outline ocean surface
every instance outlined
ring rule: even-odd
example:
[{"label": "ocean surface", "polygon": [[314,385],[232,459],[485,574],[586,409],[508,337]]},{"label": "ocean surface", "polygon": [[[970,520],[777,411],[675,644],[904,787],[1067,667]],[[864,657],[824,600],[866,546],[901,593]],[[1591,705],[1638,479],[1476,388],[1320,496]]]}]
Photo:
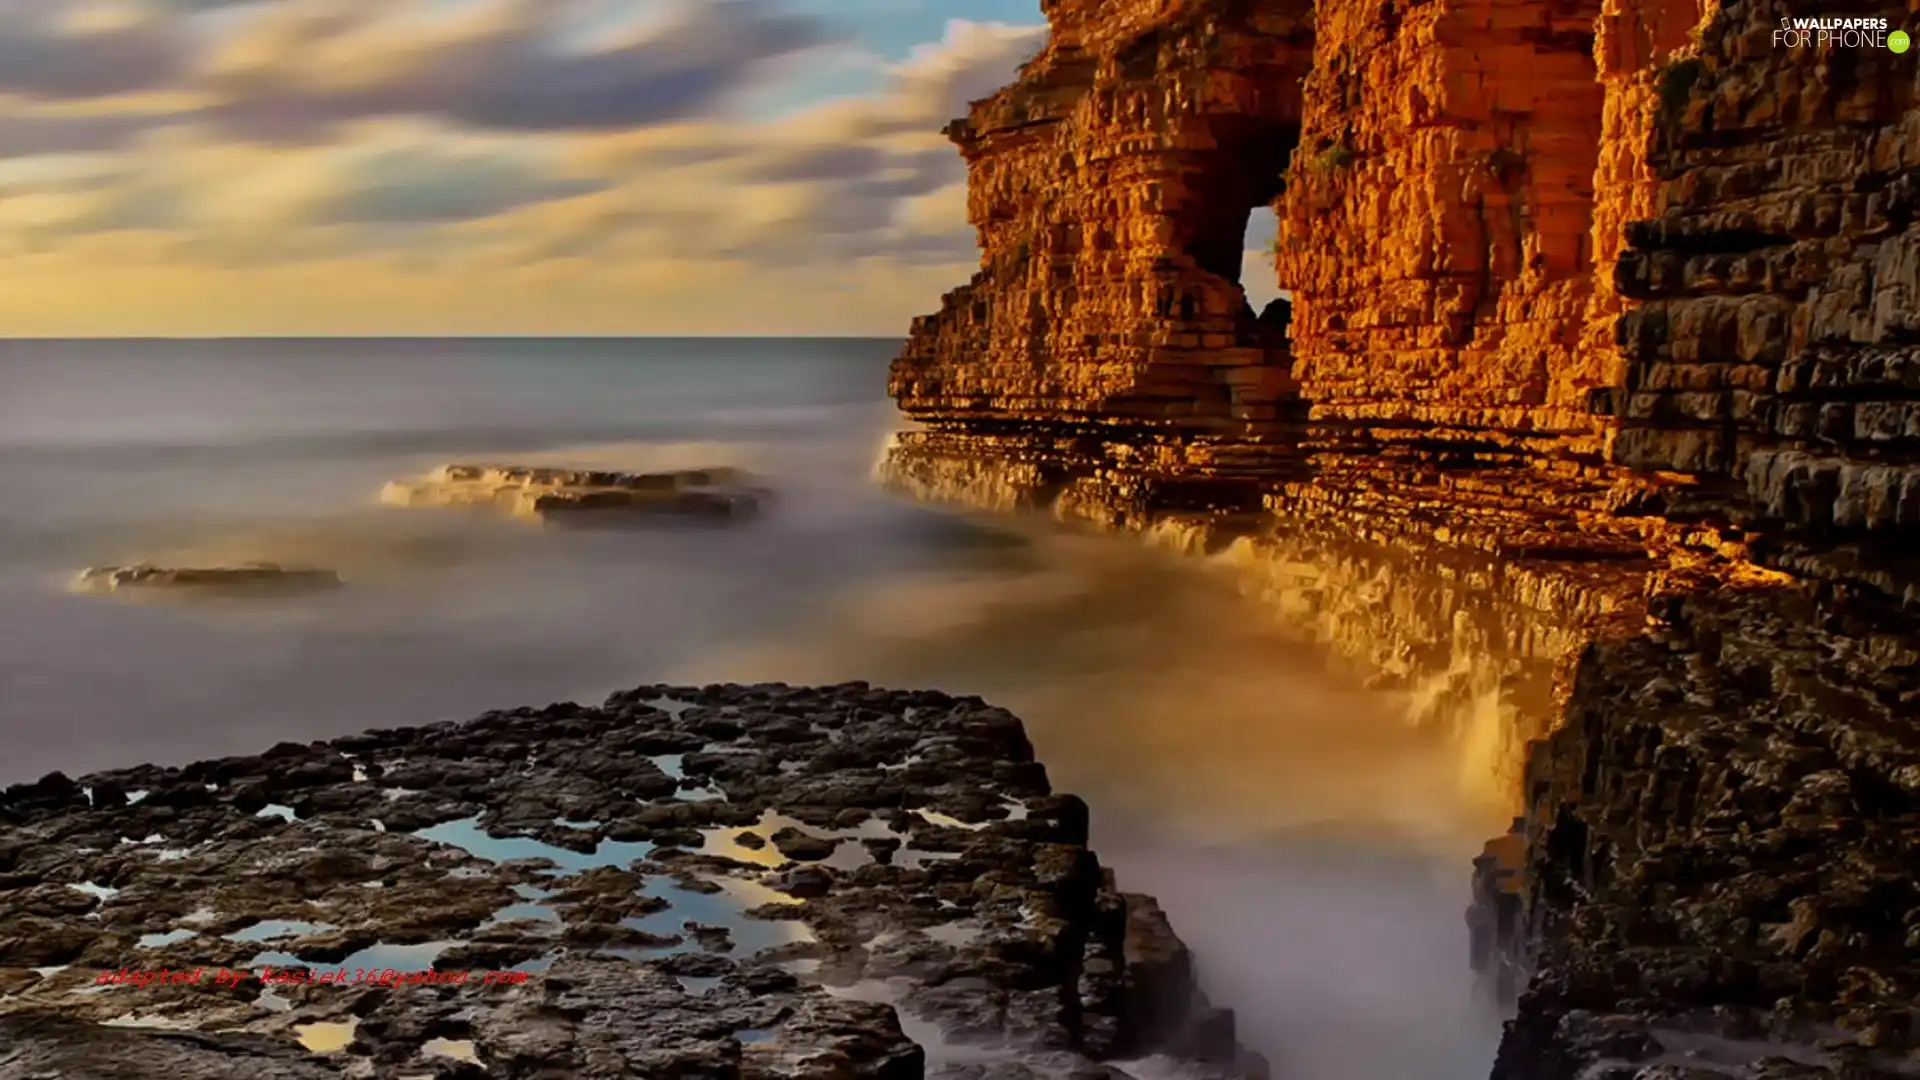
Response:
[{"label": "ocean surface", "polygon": [[[518,705],[599,698],[650,681],[864,681],[981,694],[1022,714],[1058,788],[1083,794],[1094,808],[1095,845],[1126,888],[1157,894],[1198,954],[1210,993],[1239,1011],[1242,1041],[1266,1053],[1286,1080],[1480,1080],[1490,1063],[1497,1023],[1471,995],[1464,919],[1468,860],[1499,825],[1452,748],[1408,727],[1401,701],[1338,683],[1219,568],[1046,523],[968,518],[905,503],[871,484],[872,466],[900,420],[883,393],[893,340],[541,340],[0,342],[0,783],[151,761],[171,763]],[[762,472],[782,495],[774,513],[746,527],[611,532],[550,530],[464,513],[379,507],[378,489],[452,460],[633,468],[734,465]],[[135,603],[68,592],[73,573],[89,565],[255,561],[333,568],[349,587],[324,595],[255,602]]]}]

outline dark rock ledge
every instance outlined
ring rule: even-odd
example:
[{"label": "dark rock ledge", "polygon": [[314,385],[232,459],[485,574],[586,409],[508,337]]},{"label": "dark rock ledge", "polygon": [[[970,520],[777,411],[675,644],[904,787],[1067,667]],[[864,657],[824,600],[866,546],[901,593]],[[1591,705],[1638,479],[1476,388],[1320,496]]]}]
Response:
[{"label": "dark rock ledge", "polygon": [[[1199,1078],[1265,1078],[1266,1065],[1237,1046],[1232,1013],[1210,1007],[1196,988],[1191,958],[1151,899],[1122,893],[1086,846],[1087,808],[1077,797],[1054,795],[1017,718],[976,698],[886,691],[855,683],[817,689],[779,685],[637,688],[596,707],[567,704],[354,736],[177,768],[147,766],[73,779],[57,774],[0,793],[0,1079],[202,1076],[813,1078],[1125,1078],[1133,1061]],[[334,985],[323,972],[512,971],[507,984]],[[141,986],[94,982],[120,970],[200,972],[199,982]],[[263,982],[258,972],[304,970],[313,982]],[[225,985],[220,970],[248,969],[256,977]]]},{"label": "dark rock ledge", "polygon": [[1656,603],[1647,633],[1593,644],[1582,658],[1563,724],[1529,755],[1526,816],[1475,865],[1475,963],[1497,994],[1519,993],[1493,1073],[1494,1080],[1889,1080],[1920,1076],[1920,652],[1920,627],[1911,616],[1843,591],[1722,588],[1670,596]]}]

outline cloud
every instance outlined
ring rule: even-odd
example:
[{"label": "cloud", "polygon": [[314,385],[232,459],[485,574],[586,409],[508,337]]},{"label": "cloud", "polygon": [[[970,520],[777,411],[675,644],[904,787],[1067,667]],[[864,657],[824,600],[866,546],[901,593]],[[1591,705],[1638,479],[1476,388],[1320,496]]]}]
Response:
[{"label": "cloud", "polygon": [[895,92],[909,104],[904,111],[918,118],[946,120],[964,115],[970,103],[991,94],[1010,81],[1019,65],[1034,55],[1045,40],[1046,28],[949,19],[941,41],[917,46],[906,61],[894,68]]},{"label": "cloud", "polygon": [[0,93],[50,99],[79,99],[138,91],[172,84],[184,75],[192,59],[192,49],[177,21],[156,9],[143,5],[82,0],[66,3],[55,0],[0,0]]},{"label": "cloud", "polygon": [[[484,219],[530,205],[599,191],[602,182],[568,173],[552,149],[537,142],[460,132],[417,121],[363,124],[332,144],[290,149],[220,142],[201,132],[184,131],[148,139],[139,154],[22,158],[0,166],[0,196],[15,194],[90,196],[63,226],[71,234],[125,231],[177,231],[215,240],[266,230],[277,240],[290,240],[307,228],[443,225]],[[404,237],[404,244],[420,243],[418,233]]]},{"label": "cloud", "polygon": [[[318,290],[331,273],[357,277],[328,286],[359,314],[378,308],[377,279],[422,320],[437,303],[453,329],[468,330],[481,276],[532,291],[512,311],[543,328],[571,313],[600,330],[652,317],[693,333],[721,315],[695,317],[694,283],[730,290],[731,318],[813,323],[867,295],[877,304],[862,329],[887,329],[928,305],[978,263],[961,158],[939,129],[971,100],[1006,82],[1043,39],[1042,28],[950,21],[942,37],[892,65],[873,57],[874,91],[757,119],[726,111],[732,88],[775,77],[778,60],[832,36],[767,0],[655,5],[641,18],[581,23],[582,0],[147,0],[137,18],[189,27],[198,50],[176,82],[83,101],[0,96],[0,317],[48,319],[81,309],[47,303],[49,282],[84,280],[89,265],[117,289],[156,274],[155,294],[181,298],[228,276],[251,297],[271,281]],[[144,300],[111,310],[158,327],[162,309]],[[201,301],[207,320],[238,317],[218,290]],[[680,297],[680,307],[638,302],[638,294]]]},{"label": "cloud", "polygon": [[[692,117],[713,110],[768,76],[772,63],[830,43],[834,39],[820,20],[787,12],[772,0],[672,0],[633,7],[634,13],[583,39],[578,23],[590,6],[579,0],[473,0],[451,7],[439,0],[261,0],[229,3],[188,0],[0,0],[0,93],[36,102],[69,101],[156,90],[190,91],[207,102],[176,119],[221,123],[244,138],[304,141],[334,123],[391,115],[425,116],[474,127],[525,131],[611,130]],[[114,125],[41,122],[25,133],[38,145],[113,137]]]},{"label": "cloud", "polygon": [[594,168],[631,179],[621,187],[617,228],[598,220],[555,243],[571,255],[658,241],[685,257],[760,258],[817,265],[873,258],[962,267],[977,261],[974,232],[965,219],[965,163],[939,130],[970,101],[1007,82],[1042,39],[1045,29],[952,21],[940,41],[921,46],[905,61],[891,67],[881,91],[867,98],[829,102],[768,123],[708,122],[665,126],[583,142],[578,153]]},{"label": "cloud", "polygon": [[755,82],[770,62],[824,44],[829,38],[816,20],[787,14],[767,0],[683,0],[584,45],[567,43],[568,13],[579,6],[553,0],[501,0],[434,15],[416,5],[383,8],[375,15],[362,5],[314,0],[286,0],[216,46],[193,75],[193,85],[222,99],[215,113],[237,129],[255,137],[303,137],[317,125],[377,115],[423,115],[481,128],[533,131],[613,130],[699,116]]}]

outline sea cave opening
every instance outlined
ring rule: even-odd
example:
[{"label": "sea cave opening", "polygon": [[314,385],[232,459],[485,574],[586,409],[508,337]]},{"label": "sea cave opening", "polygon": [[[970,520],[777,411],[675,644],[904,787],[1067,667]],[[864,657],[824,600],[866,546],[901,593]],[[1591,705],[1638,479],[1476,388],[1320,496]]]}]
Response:
[{"label": "sea cave opening", "polygon": [[1250,313],[1266,317],[1275,312],[1274,301],[1283,301],[1282,308],[1289,308],[1293,299],[1291,290],[1281,287],[1275,272],[1273,250],[1278,230],[1278,218],[1270,206],[1258,206],[1250,211],[1244,234],[1238,278]]}]

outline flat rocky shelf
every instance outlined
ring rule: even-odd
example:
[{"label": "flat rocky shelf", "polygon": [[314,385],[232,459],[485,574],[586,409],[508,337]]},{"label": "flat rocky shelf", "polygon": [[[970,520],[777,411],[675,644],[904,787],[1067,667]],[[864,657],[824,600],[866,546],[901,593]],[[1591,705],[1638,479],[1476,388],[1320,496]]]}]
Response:
[{"label": "flat rocky shelf", "polygon": [[145,766],[75,779],[56,774],[0,792],[0,1078],[177,1076],[558,1077],[1125,1079],[1132,1060],[1194,1078],[1265,1078],[1266,1064],[1237,1046],[1232,1013],[1211,1007],[1195,986],[1192,960],[1151,898],[1121,893],[1087,846],[1087,807],[1075,797],[1053,794],[1016,716],[977,700],[856,685],[640,687],[596,707],[569,704],[486,714],[471,721],[383,731],[175,768]]},{"label": "flat rocky shelf", "polygon": [[343,583],[335,571],[315,568],[290,568],[271,563],[249,563],[232,566],[198,567],[165,567],[148,564],[89,568],[76,575],[74,586],[77,591],[93,593],[182,590],[228,594],[281,594],[310,592],[337,588]]},{"label": "flat rocky shelf", "polygon": [[753,484],[742,471],[724,467],[652,473],[496,465],[448,464],[419,481],[389,483],[380,495],[384,504],[407,507],[490,509],[520,518],[574,525],[607,525],[666,518],[733,520],[756,515],[771,497],[771,491]]}]

